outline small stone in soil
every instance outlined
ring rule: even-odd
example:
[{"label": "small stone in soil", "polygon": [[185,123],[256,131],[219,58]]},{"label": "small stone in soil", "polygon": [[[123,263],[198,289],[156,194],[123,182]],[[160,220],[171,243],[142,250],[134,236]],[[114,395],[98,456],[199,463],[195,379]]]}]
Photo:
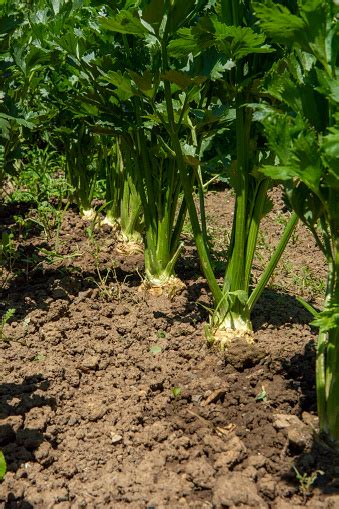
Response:
[{"label": "small stone in soil", "polygon": [[225,388],[218,389],[212,392],[207,398],[201,405],[204,406],[206,406],[212,403],[215,403],[219,401],[219,400],[223,400],[224,397],[228,390],[228,388],[227,387],[223,387]]},{"label": "small stone in soil", "polygon": [[79,367],[82,371],[86,372],[97,369],[99,364],[100,358],[99,356],[89,356],[85,358],[84,358],[80,366]]},{"label": "small stone in soil", "polygon": [[117,434],[113,433],[111,433],[111,438],[112,444],[115,444],[120,443],[123,439],[122,435]]}]

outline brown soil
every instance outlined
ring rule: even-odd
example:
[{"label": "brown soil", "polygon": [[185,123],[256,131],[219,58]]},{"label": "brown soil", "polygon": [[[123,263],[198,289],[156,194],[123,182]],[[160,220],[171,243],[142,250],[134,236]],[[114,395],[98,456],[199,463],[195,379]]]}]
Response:
[{"label": "brown soil", "polygon": [[[189,234],[186,252],[178,267],[178,273],[187,288],[174,298],[137,292],[142,271],[142,256],[123,257],[114,251],[115,240],[106,228],[91,234],[74,210],[68,210],[59,233],[58,257],[40,249],[55,250],[55,235],[48,243],[38,227],[24,233],[16,229],[17,252],[13,259],[7,258],[2,276],[1,313],[12,307],[17,309],[12,322],[4,327],[5,340],[0,342],[1,367],[0,446],[7,460],[8,472],[0,487],[0,508],[134,508],[271,508],[282,509],[304,507],[322,509],[339,507],[339,461],[319,440],[314,432],[317,426],[314,381],[314,345],[317,332],[308,325],[310,316],[292,295],[298,293],[319,306],[325,269],[323,260],[306,230],[300,225],[270,285],[253,312],[256,344],[251,348],[240,342],[225,354],[209,349],[204,338],[202,324],[208,318],[204,306],[210,304],[207,287],[202,277]],[[217,191],[206,196],[216,254],[224,248],[221,230],[229,221],[228,193]],[[275,208],[264,223],[265,230],[256,264],[256,278],[287,217],[278,193],[274,193]],[[0,212],[5,229],[13,225],[12,215],[23,210],[3,207]],[[302,475],[318,477],[309,489],[297,480],[293,464]]]}]

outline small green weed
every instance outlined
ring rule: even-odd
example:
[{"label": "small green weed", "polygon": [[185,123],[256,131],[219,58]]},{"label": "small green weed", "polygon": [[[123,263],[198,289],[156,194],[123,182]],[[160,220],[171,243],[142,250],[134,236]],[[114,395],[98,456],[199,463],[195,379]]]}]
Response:
[{"label": "small green weed", "polygon": [[33,361],[40,362],[44,361],[46,358],[47,357],[43,354],[39,353],[38,354],[37,353],[33,359]]},{"label": "small green weed", "polygon": [[72,192],[73,190],[64,177],[64,172],[61,170],[64,165],[64,158],[49,146],[43,149],[36,147],[25,152],[24,159],[18,169],[18,175],[14,180],[14,191],[10,194],[9,199],[13,201],[26,201],[38,204],[43,201],[49,201],[53,199],[61,202],[64,197]]},{"label": "small green weed", "polygon": [[8,270],[12,271],[17,257],[17,253],[16,248],[14,241],[14,233],[10,232],[3,231],[1,234],[0,245],[0,266],[7,262],[8,266]]},{"label": "small green weed", "polygon": [[27,238],[32,226],[30,218],[24,218],[23,216],[19,215],[14,215],[13,218],[15,222],[18,229],[18,234],[19,238],[27,239],[25,238]]},{"label": "small green weed", "polygon": [[103,300],[110,301],[114,300],[121,301],[122,288],[117,278],[116,271],[114,267],[106,269],[105,275],[99,267],[99,261],[97,260],[96,269],[98,280],[93,277],[86,278],[90,281],[96,285],[99,291],[99,295]]},{"label": "small green weed", "polygon": [[[215,339],[213,333],[211,329],[211,325],[208,323],[204,323],[203,326],[204,335],[208,346],[211,347],[212,347],[215,341]],[[206,307],[204,306],[203,306],[204,308]]]},{"label": "small green weed", "polygon": [[150,353],[152,353],[154,355],[160,354],[162,351],[162,347],[160,345],[156,344],[154,345],[152,345],[149,349]]},{"label": "small green weed", "polygon": [[182,391],[183,390],[179,387],[173,387],[171,388],[171,392],[172,394],[174,399],[177,400],[180,398]]},{"label": "small green weed", "polygon": [[264,386],[262,386],[260,391],[256,397],[255,400],[258,401],[267,402],[268,398],[268,395],[266,391]]},{"label": "small green weed", "polygon": [[17,309],[11,308],[9,309],[8,309],[1,319],[0,326],[0,340],[4,341],[8,341],[10,339],[5,335],[4,331],[4,328],[5,326],[14,315]]},{"label": "small green weed", "polygon": [[316,297],[323,296],[325,291],[325,280],[315,275],[311,269],[307,266],[303,266],[300,274],[295,274],[292,279],[294,284],[298,289],[300,293],[305,294],[312,298]]},{"label": "small green weed", "polygon": [[59,246],[59,237],[63,219],[70,205],[69,201],[65,206],[61,201],[60,205],[56,207],[51,203],[47,201],[43,201],[37,205],[33,216],[29,218],[32,222],[37,224],[42,228],[44,233],[47,240],[52,240],[53,235],[55,231],[55,250],[58,250]]},{"label": "small green weed", "polygon": [[310,497],[312,487],[314,483],[317,479],[319,475],[324,475],[324,472],[321,470],[317,470],[313,472],[309,475],[307,473],[301,474],[297,468],[293,464],[292,466],[296,475],[296,477],[299,483],[299,489],[300,493],[303,497],[304,501],[304,503],[309,495]]}]

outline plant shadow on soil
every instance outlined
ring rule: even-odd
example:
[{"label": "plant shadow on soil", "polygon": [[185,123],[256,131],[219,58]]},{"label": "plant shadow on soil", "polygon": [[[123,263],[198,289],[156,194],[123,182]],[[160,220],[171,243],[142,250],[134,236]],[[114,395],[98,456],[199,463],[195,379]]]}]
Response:
[{"label": "plant shadow on soil", "polygon": [[[13,233],[15,237],[22,237],[25,241],[38,236],[43,232],[43,226],[32,220],[29,220],[29,213],[36,208],[36,204],[28,201],[26,202],[12,202],[8,204],[4,204],[0,202],[0,214],[1,220],[0,231],[0,235],[4,232]],[[25,223],[20,226],[17,224],[16,217],[21,217]]]},{"label": "plant shadow on soil", "polygon": [[[299,303],[295,297],[287,293],[279,292],[273,289],[266,289],[263,293],[259,301],[254,308],[251,319],[252,319],[253,330],[257,331],[264,327],[270,326],[279,327],[289,324],[297,324],[306,325],[311,321],[312,315]],[[192,282],[187,288],[188,297],[184,315],[180,312],[171,314],[170,322],[173,323],[174,321],[189,322],[193,319],[197,322],[207,321],[209,316],[209,308],[213,309],[210,300],[207,296],[209,292],[207,283],[200,279]],[[165,314],[159,311],[156,316],[166,318]]]},{"label": "plant shadow on soil", "polygon": [[[10,383],[0,383],[0,418],[2,422],[0,425],[0,446],[6,458],[8,472],[16,472],[22,464],[29,464],[30,461],[35,461],[35,452],[46,440],[44,433],[44,424],[39,417],[39,413],[43,407],[55,408],[56,403],[54,398],[46,397],[40,393],[48,390],[50,384],[46,378],[39,374],[27,377],[20,384]],[[4,508],[17,507],[16,502],[16,498],[9,493]],[[33,507],[29,502],[21,499],[20,504],[21,509],[29,509]]]},{"label": "plant shadow on soil", "polygon": [[[31,377],[26,377],[21,384],[9,383],[4,383],[0,384],[0,405],[1,403],[0,419],[5,421],[5,424],[0,424],[0,446],[5,456],[7,464],[7,471],[15,473],[21,465],[35,460],[34,453],[46,439],[43,432],[45,430],[24,425],[25,418],[30,411],[47,406],[51,408],[55,408],[55,400],[34,393],[38,390],[47,391],[50,383],[41,375],[36,375]],[[7,501],[5,502],[4,509],[9,509],[13,507],[18,507],[17,500],[13,493],[8,493]],[[21,498],[20,503],[20,509],[33,509],[33,505]]]},{"label": "plant shadow on soil", "polygon": [[[69,302],[81,292],[89,290],[97,290],[97,295],[100,296],[102,282],[95,271],[74,272],[67,267],[39,269],[33,269],[24,275],[18,271],[16,276],[12,279],[6,289],[0,291],[0,317],[5,314],[6,310],[12,307],[16,309],[16,319],[24,319],[27,314],[33,310],[40,309],[48,312],[51,299],[61,299]],[[295,298],[287,293],[279,292],[273,289],[266,289],[254,309],[252,316],[253,329],[256,331],[269,325],[276,327],[283,326],[287,324],[308,324],[311,316]],[[209,313],[208,309],[211,305],[207,283],[195,274],[195,278],[190,280],[186,288],[187,296],[185,307],[185,312],[172,312],[168,320],[170,324],[177,322],[185,323],[190,322],[200,323],[208,320]],[[139,271],[132,272],[121,267],[116,267],[111,275],[105,280],[105,284],[127,288],[131,290],[138,287],[141,281]],[[155,310],[155,316],[167,319],[165,312]],[[38,264],[44,262],[44,257],[36,253],[35,256]],[[119,301],[118,297],[114,300]]]},{"label": "plant shadow on soil", "polygon": [[252,322],[254,330],[258,330],[268,324],[277,327],[289,324],[309,324],[312,318],[312,316],[298,301],[293,295],[270,288],[266,288],[254,308],[252,315]]},{"label": "plant shadow on soil", "polygon": [[34,509],[34,507],[31,503],[24,499],[21,499],[19,503],[13,493],[9,493],[8,496],[8,500],[5,502],[4,509],[19,509],[17,508],[24,509]]},{"label": "plant shadow on soil", "polygon": [[[0,317],[5,314],[6,310],[11,307],[16,309],[15,319],[24,319],[27,314],[34,310],[38,309],[48,311],[50,303],[56,300],[60,299],[70,303],[71,299],[77,295],[82,291],[100,289],[100,280],[97,273],[88,271],[78,272],[69,271],[67,267],[63,268],[51,268],[32,270],[24,276],[18,272],[16,277],[12,278],[10,282],[5,289],[0,290]],[[109,276],[106,280],[106,284],[124,284],[128,281],[128,287],[137,287],[140,282],[140,276],[136,273],[132,274],[117,266],[113,275]],[[45,258],[37,255],[42,262]]]},{"label": "plant shadow on soil", "polygon": [[[335,495],[339,493],[339,456],[323,439],[317,431],[317,418],[314,423],[310,423],[311,428],[315,424],[314,430],[311,443],[303,450],[302,440],[300,445],[296,444],[290,446],[290,452],[296,456],[294,466],[301,475],[305,474],[305,481],[311,478],[312,474],[315,474],[315,480],[311,487],[315,487],[326,495]],[[301,412],[307,412],[313,415],[317,414],[315,383],[315,364],[316,358],[315,345],[314,341],[310,341],[305,345],[304,354],[297,353],[287,361],[283,360],[281,364],[282,368],[282,374],[288,382],[286,385],[293,389],[298,385],[301,394],[299,403]],[[282,476],[285,481],[291,485],[295,485],[296,473],[292,466],[288,473]]]}]

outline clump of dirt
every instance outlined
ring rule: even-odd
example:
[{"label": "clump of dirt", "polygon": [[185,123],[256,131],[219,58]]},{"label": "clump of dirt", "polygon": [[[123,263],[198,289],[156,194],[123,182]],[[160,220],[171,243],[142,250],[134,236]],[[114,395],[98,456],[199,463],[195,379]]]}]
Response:
[{"label": "clump of dirt", "polygon": [[259,363],[266,356],[265,352],[254,343],[249,343],[246,338],[242,337],[234,338],[232,342],[225,348],[224,355],[226,366],[229,365],[234,367],[238,371],[243,371],[254,366]]},{"label": "clump of dirt", "polygon": [[[143,258],[138,254],[128,259],[115,252],[115,240],[103,230],[91,238],[73,209],[66,213],[59,236],[60,258],[47,259],[40,246],[46,242],[38,231],[20,241],[20,255],[1,289],[2,310],[16,308],[14,319],[4,327],[9,341],[0,343],[1,369],[0,398],[0,445],[8,464],[8,472],[0,487],[0,507],[9,508],[160,508],[276,508],[305,507],[321,509],[339,507],[339,460],[318,441],[314,381],[314,345],[317,333],[308,326],[310,316],[288,292],[289,286],[280,267],[275,277],[275,285],[266,291],[253,313],[255,353],[240,345],[224,354],[208,347],[204,338],[202,324],[207,318],[205,307],[210,304],[205,282],[200,275],[194,251],[189,247],[177,271],[187,288],[170,300],[164,295],[143,294],[138,291]],[[323,271],[323,261],[306,230],[300,230],[298,243],[285,255],[299,268],[299,260]],[[223,209],[227,194],[220,192],[213,195],[211,215]],[[275,236],[277,207],[266,225],[266,235],[270,238]],[[301,475],[315,478],[309,487],[298,481],[293,465]],[[21,254],[29,252],[39,258],[26,263]],[[226,219],[219,215],[219,225]]]}]

